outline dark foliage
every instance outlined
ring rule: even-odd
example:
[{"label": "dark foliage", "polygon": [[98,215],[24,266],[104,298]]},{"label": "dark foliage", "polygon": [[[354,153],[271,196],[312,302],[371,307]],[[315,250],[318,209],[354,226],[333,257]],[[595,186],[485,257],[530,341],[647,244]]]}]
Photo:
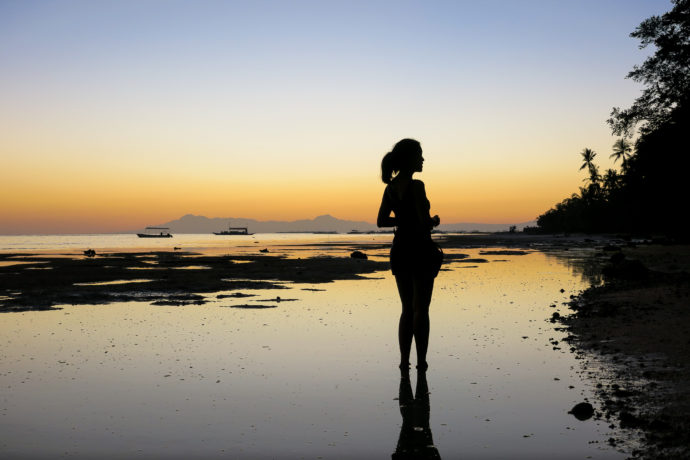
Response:
[{"label": "dark foliage", "polygon": [[673,112],[677,107],[688,104],[690,91],[690,0],[675,0],[673,9],[661,16],[652,16],[641,23],[631,36],[640,40],[640,49],[652,45],[656,47],[655,53],[644,61],[642,65],[634,67],[626,77],[646,85],[640,97],[635,100],[632,106],[626,109],[614,108],[608,121],[615,135],[632,136],[637,125],[643,123],[642,131],[643,134],[657,129],[670,120]]},{"label": "dark foliage", "polygon": [[[583,163],[580,169],[588,170],[587,185],[540,216],[537,221],[541,230],[547,232],[601,232],[662,233],[675,237],[687,237],[690,232],[683,224],[690,196],[685,182],[688,178],[688,136],[690,132],[690,0],[676,0],[672,10],[660,17],[655,16],[644,21],[631,36],[641,39],[641,48],[653,43],[657,48],[656,53],[628,74],[628,78],[643,82],[647,87],[630,108],[623,110],[616,108],[608,121],[614,134],[625,135],[614,144],[611,156],[616,161],[621,160],[621,171],[610,169],[602,176],[594,162],[595,152],[587,148],[581,152]],[[642,124],[634,149],[626,139],[638,124]]]}]

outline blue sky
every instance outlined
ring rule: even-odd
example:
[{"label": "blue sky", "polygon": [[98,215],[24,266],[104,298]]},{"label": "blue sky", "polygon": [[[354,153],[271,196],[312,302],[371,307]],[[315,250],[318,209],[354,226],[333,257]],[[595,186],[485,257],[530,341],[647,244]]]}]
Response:
[{"label": "blue sky", "polygon": [[[153,1],[0,1],[0,135],[0,150],[7,161],[5,191],[37,190],[36,195],[7,205],[3,220],[17,223],[13,228],[27,228],[26,213],[44,214],[45,189],[50,186],[53,206],[88,220],[90,209],[73,205],[79,190],[72,182],[87,168],[103,170],[100,198],[117,204],[118,187],[126,180],[131,190],[144,190],[147,182],[168,189],[180,205],[170,202],[157,206],[162,221],[188,212],[261,218],[303,218],[326,213],[370,221],[381,190],[376,178],[380,158],[400,137],[418,137],[428,156],[423,180],[438,193],[431,200],[450,221],[529,221],[581,185],[577,153],[586,146],[598,151],[602,168],[613,166],[608,157],[613,139],[605,122],[613,106],[628,106],[641,88],[623,77],[652,50],[641,50],[629,35],[644,18],[670,10],[671,2],[658,0],[425,2]],[[239,192],[262,196],[262,205],[248,208],[239,200],[218,201],[215,195],[236,184]],[[174,193],[184,181],[192,183],[185,199]],[[122,213],[114,216],[93,215],[96,221],[124,219]],[[358,192],[346,200],[338,199],[351,188]],[[152,219],[141,209],[136,219]],[[293,204],[310,200],[313,206]]]}]

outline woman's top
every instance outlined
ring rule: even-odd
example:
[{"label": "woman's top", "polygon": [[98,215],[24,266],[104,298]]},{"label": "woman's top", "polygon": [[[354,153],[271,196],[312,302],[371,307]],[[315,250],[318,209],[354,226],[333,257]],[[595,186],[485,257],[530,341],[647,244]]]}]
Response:
[{"label": "woman's top", "polygon": [[[385,190],[396,218],[396,228],[394,242],[412,242],[422,240],[429,239],[431,234],[431,220],[429,216],[430,204],[425,194],[423,182],[416,180],[411,180],[403,192],[401,199],[389,185]],[[422,196],[414,196],[415,188]]]}]

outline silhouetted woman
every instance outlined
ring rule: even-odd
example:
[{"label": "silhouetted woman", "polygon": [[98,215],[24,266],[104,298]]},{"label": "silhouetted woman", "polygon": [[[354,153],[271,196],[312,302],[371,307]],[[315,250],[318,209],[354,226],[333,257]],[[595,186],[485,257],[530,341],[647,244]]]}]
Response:
[{"label": "silhouetted woman", "polygon": [[382,181],[387,184],[378,214],[377,223],[379,227],[396,227],[390,255],[391,266],[402,303],[402,311],[399,323],[399,344],[401,356],[400,368],[408,368],[412,341],[414,337],[417,354],[417,369],[425,370],[428,366],[426,360],[429,336],[429,309],[434,281],[442,261],[442,253],[436,244],[431,240],[431,229],[441,223],[438,216],[430,217],[430,204],[426,195],[423,181],[412,179],[413,173],[422,171],[424,161],[420,143],[412,139],[403,139],[394,146],[393,150],[385,155],[381,164]]}]

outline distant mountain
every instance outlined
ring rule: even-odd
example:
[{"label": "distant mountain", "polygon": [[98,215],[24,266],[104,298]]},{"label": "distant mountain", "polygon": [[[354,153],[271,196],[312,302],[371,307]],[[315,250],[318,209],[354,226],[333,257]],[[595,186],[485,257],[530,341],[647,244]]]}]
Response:
[{"label": "distant mountain", "polygon": [[[258,221],[253,219],[229,217],[223,218],[211,218],[189,214],[180,218],[157,226],[169,227],[172,233],[210,233],[225,230],[230,226],[235,227],[247,227],[250,233],[304,232],[329,232],[346,233],[353,230],[364,232],[380,230],[375,226],[377,225],[362,221],[341,220],[330,215],[322,215],[312,219],[305,219],[293,221]],[[477,231],[486,232],[507,231],[511,225],[516,225],[518,230],[528,226],[536,225],[535,221],[516,224],[497,224],[463,223],[443,224],[439,226],[439,230],[450,232],[460,231],[467,232]]]}]

